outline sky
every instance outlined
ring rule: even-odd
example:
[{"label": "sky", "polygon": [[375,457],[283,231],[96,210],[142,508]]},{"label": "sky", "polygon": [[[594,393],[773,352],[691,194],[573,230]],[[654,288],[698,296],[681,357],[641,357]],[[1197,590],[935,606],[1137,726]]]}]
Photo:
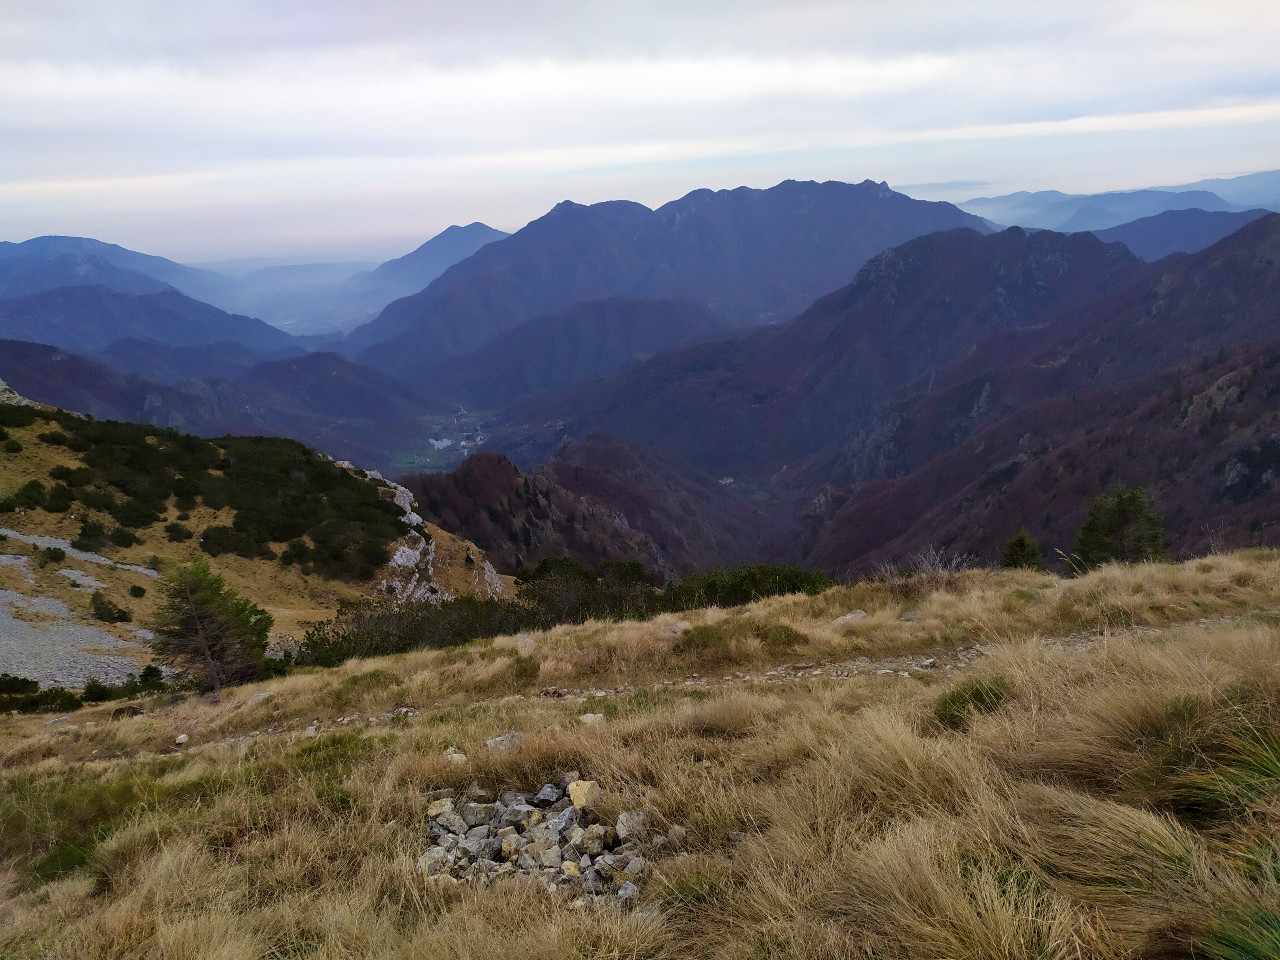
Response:
[{"label": "sky", "polygon": [[784,0],[544,0],[224,0],[202,3],[142,0],[0,0],[0,241],[50,234],[89,236],[189,263],[244,257],[376,261],[403,254],[450,224],[480,220],[510,232],[567,198],[582,203],[624,198],[655,206],[698,188],[766,187],[785,179],[883,181],[916,197],[956,200],[1033,188],[1087,192],[1181,183],[1280,168],[1280,4],[1272,0],[1054,0]]}]

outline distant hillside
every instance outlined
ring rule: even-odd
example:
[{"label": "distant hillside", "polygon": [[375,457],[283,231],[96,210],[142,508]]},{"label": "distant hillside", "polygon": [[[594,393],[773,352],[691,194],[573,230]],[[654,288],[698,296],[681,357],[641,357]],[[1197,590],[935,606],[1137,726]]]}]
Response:
[{"label": "distant hillside", "polygon": [[302,264],[263,267],[237,276],[227,290],[211,297],[220,306],[257,316],[297,335],[340,333],[369,321],[391,302],[421,290],[451,265],[466,258],[486,243],[507,235],[475,222],[467,227],[450,227],[405,256],[384,263],[371,270],[355,265],[333,264]]},{"label": "distant hillside", "polygon": [[492,441],[524,463],[542,459],[565,438],[579,438],[600,429],[677,457],[717,477],[753,478],[774,487],[803,482],[794,471],[827,446],[843,444],[903,387],[969,351],[991,334],[1042,324],[1057,313],[1079,307],[1142,272],[1144,265],[1120,245],[1106,245],[1089,235],[1031,234],[1016,229],[985,237],[969,229],[937,233],[908,242],[871,260],[852,284],[825,297],[793,321],[726,342],[669,352],[612,377],[514,405]]},{"label": "distant hillside", "polygon": [[66,254],[49,259],[25,256],[0,256],[0,300],[12,299],[66,287],[101,286],[117,292],[129,294],[148,294],[161,292],[171,289],[168,285],[149,276],[120,268],[100,257],[84,254]]},{"label": "distant hillside", "polygon": [[498,408],[523,397],[599,378],[664,351],[725,336],[729,324],[706,308],[687,300],[636,301],[616,298],[579,304],[562,313],[533,319],[482,347],[449,363],[429,385],[433,395],[455,398],[486,408]]},{"label": "distant hillside", "polygon": [[0,302],[0,338],[45,343],[75,351],[100,351],[115,341],[128,338],[150,340],[173,345],[190,345],[235,341],[251,349],[273,353],[297,348],[289,335],[261,321],[227,313],[173,290],[144,294],[121,293],[102,286],[70,286]]},{"label": "distant hillside", "polygon": [[[1195,549],[1199,527],[1222,522],[1237,545],[1271,523],[1258,499],[1237,508],[1214,495],[1208,473],[1175,492],[1163,472],[1167,463],[1190,462],[1225,479],[1270,455],[1264,439],[1279,428],[1263,399],[1252,400],[1225,435],[1203,429],[1162,432],[1187,418],[1172,401],[1152,406],[1147,399],[1193,377],[1206,397],[1234,370],[1269,368],[1266,351],[1280,321],[1280,215],[1266,215],[1199,253],[1143,264],[1117,244],[1105,244],[1089,234],[1026,233],[1016,229],[988,237],[962,231],[921,237],[868,263],[853,285],[823,299],[794,322],[721,344],[674,351],[612,377],[515,404],[491,442],[530,463],[565,443],[601,428],[725,478],[759,497],[767,515],[791,526],[790,545],[771,557],[803,560],[826,569],[864,570],[866,562],[926,545],[930,536],[991,558],[994,543],[1013,532],[997,528],[994,491],[1031,459],[1059,463],[1055,452],[1079,443],[1078,457],[1094,465],[1071,487],[1055,488],[1042,470],[1026,471],[1025,502],[999,507],[1065,548],[1086,504],[1112,481],[1144,482],[1161,491],[1176,510],[1169,532]],[[1251,389],[1265,391],[1266,377],[1250,375]],[[1091,462],[1089,443],[1107,444]],[[1119,424],[1128,440],[1110,440]],[[1039,488],[1040,505],[1026,491]]]},{"label": "distant hillside", "polygon": [[31,260],[54,260],[68,256],[97,258],[119,269],[151,278],[177,290],[194,299],[209,303],[222,299],[228,288],[230,279],[214,272],[180,264],[165,258],[141,253],[113,244],[90,238],[55,236],[44,236],[17,243],[0,242],[0,261],[16,258]]},{"label": "distant hillside", "polygon": [[22,394],[42,403],[102,419],[144,422],[203,435],[268,432],[246,410],[245,398],[236,390],[231,396],[197,395],[172,386],[157,383],[135,375],[122,374],[102,364],[49,345],[17,341],[0,341],[0,375]]},{"label": "distant hillside", "polygon": [[535,473],[551,478],[566,491],[601,503],[624,518],[630,528],[644,534],[669,567],[680,575],[754,560],[771,551],[782,531],[735,486],[697,470],[675,458],[651,451],[604,433],[596,433],[558,449],[553,457],[533,468]]},{"label": "distant hillside", "polygon": [[373,270],[353,275],[344,284],[349,291],[377,295],[384,304],[422,290],[454,264],[466,259],[487,244],[505,238],[508,234],[479,222],[474,222],[465,226],[452,225],[405,256],[384,262]]},{"label": "distant hillside", "polygon": [[229,313],[254,316],[295,334],[307,335],[346,330],[372,318],[392,301],[422,289],[453,263],[464,259],[485,243],[507,235],[479,223],[463,227],[451,227],[411,253],[369,271],[359,264],[288,264],[230,273],[192,267],[89,238],[45,236],[18,243],[0,243],[0,298],[36,293],[66,286],[101,285],[123,293],[155,293],[170,288]]},{"label": "distant hillside", "polygon": [[[401,451],[418,442],[423,430],[419,419],[436,409],[403,385],[382,374],[333,354],[312,354],[288,360],[238,366],[233,349],[222,343],[208,348],[233,368],[231,377],[180,378],[168,386],[134,374],[122,374],[95,361],[46,345],[8,341],[0,343],[0,374],[24,394],[45,403],[103,418],[144,422],[207,436],[268,434],[287,437],[312,445],[334,456],[371,466],[388,464]],[[201,348],[193,359],[184,348],[163,348],[137,343],[130,345],[115,344],[107,355],[123,349],[136,365],[194,363],[206,370],[217,364]]]},{"label": "distant hillside", "polygon": [[1145,487],[1165,520],[1167,541],[1175,557],[1194,556],[1210,549],[1280,542],[1280,499],[1275,477],[1280,473],[1280,422],[1274,409],[1274,385],[1280,381],[1280,340],[1226,353],[1222,360],[1093,391],[1055,397],[1017,409],[903,476],[865,484],[837,494],[827,506],[829,518],[804,559],[819,568],[851,574],[872,569],[878,562],[934,547],[991,560],[1019,527],[1026,526],[1051,555],[1056,548],[1069,553],[1091,499],[1121,483]]},{"label": "distant hillside", "polygon": [[1138,190],[1082,195],[1070,195],[1058,191],[1020,192],[1002,196],[977,198],[958,204],[962,209],[1001,224],[1046,229],[1060,232],[1097,231],[1170,210],[1197,209],[1208,211],[1228,211],[1234,209],[1232,205],[1217,195],[1203,190]]},{"label": "distant hillside", "polygon": [[[64,604],[72,616],[136,644],[133,628],[92,621],[81,582],[95,583],[112,602],[133,611],[135,623],[144,627],[155,604],[153,568],[203,555],[243,595],[266,607],[276,617],[275,639],[286,644],[299,640],[308,623],[332,616],[341,600],[384,598],[409,577],[425,592],[429,584],[437,596],[490,592],[483,551],[407,514],[403,492],[286,439],[251,437],[210,440],[141,424],[87,419],[59,411],[0,404],[0,526],[15,534],[0,540],[0,578],[9,594]],[[55,633],[44,642],[50,652],[74,641],[57,634],[58,618],[51,618]],[[55,563],[42,563],[42,548],[61,543],[65,549]],[[0,657],[15,653],[9,637]],[[405,546],[397,566],[387,564]]]},{"label": "distant hillside", "polygon": [[236,378],[254,366],[269,360],[269,355],[253,350],[239,343],[227,341],[194,345],[176,345],[136,338],[127,338],[114,341],[106,347],[86,356],[121,374],[132,375],[161,384],[176,385],[186,380],[211,378],[228,380]]},{"label": "distant hillside", "polygon": [[1189,209],[1167,211],[1104,230],[1093,231],[1104,242],[1121,242],[1144,260],[1153,261],[1176,252],[1189,253],[1197,252],[1238,230],[1246,224],[1266,215],[1268,211],[1260,209],[1239,212],[1211,211]]},{"label": "distant hillside", "polygon": [[742,326],[787,319],[820,295],[848,281],[862,263],[882,249],[926,232],[966,225],[985,231],[981,221],[948,204],[917,201],[869,181],[859,184],[786,182],[767,190],[697,191],[654,210],[631,202],[613,201],[586,207],[566,201],[506,239],[491,243],[449,270],[422,292],[391,304],[375,321],[353,332],[342,348],[362,361],[412,381],[533,318],[563,311],[578,303],[618,296],[634,299],[687,298]]},{"label": "distant hillside", "polygon": [[1272,170],[1228,178],[1209,179],[1189,184],[1159,188],[1170,191],[1202,190],[1211,192],[1240,207],[1264,207],[1274,212],[1280,210],[1280,170]]}]

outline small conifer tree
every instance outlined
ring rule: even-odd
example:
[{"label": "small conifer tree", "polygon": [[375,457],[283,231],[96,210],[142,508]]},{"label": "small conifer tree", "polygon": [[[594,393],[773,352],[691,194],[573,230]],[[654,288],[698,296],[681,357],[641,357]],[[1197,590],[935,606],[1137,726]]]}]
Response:
[{"label": "small conifer tree", "polygon": [[1002,549],[999,565],[1004,568],[1024,568],[1042,571],[1047,568],[1039,544],[1026,528],[1022,527],[1005,543]]},{"label": "small conifer tree", "polygon": [[153,626],[155,637],[150,645],[159,663],[176,667],[196,680],[200,687],[218,692],[224,686],[257,680],[264,671],[268,635],[273,623],[273,617],[228,587],[222,577],[212,573],[207,562],[202,558],[169,573],[159,584],[161,600]]},{"label": "small conifer tree", "polygon": [[1095,498],[1077,535],[1075,553],[1078,562],[1087,569],[1109,562],[1137,563],[1165,559],[1163,544],[1164,528],[1162,517],[1151,508],[1146,489],[1119,487],[1109,493]]}]

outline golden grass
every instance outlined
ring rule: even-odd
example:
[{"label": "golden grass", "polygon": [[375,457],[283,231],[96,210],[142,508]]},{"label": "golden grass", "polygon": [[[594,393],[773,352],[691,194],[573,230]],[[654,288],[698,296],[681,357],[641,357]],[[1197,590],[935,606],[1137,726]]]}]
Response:
[{"label": "golden grass", "polygon": [[[869,584],[684,615],[703,639],[681,646],[674,616],[643,624],[594,624],[303,673],[206,699],[150,705],[146,716],[112,721],[110,704],[77,712],[69,730],[28,717],[0,720],[0,955],[7,957],[582,957],[1171,958],[1268,956],[1267,926],[1280,904],[1280,766],[1269,751],[1280,742],[1280,641],[1272,618],[1280,581],[1274,556],[1241,554],[1172,566],[1105,569],[1073,582],[1027,573],[968,572],[931,585]],[[426,793],[443,786],[535,787],[568,768],[601,781],[606,816],[640,805],[660,829],[679,822],[692,830],[684,855],[660,858],[642,893],[649,910],[571,909],[569,900],[514,883],[482,889],[438,883],[416,870]],[[999,707],[952,731],[934,720],[934,705],[950,684],[875,674],[765,682],[766,670],[785,662],[938,652],[979,642],[988,655],[958,675],[1001,679],[1010,691]],[[784,625],[804,637],[784,649],[762,640],[759,625]],[[539,697],[546,686],[614,690],[606,697]],[[1229,953],[1222,929],[1260,944],[1257,954]],[[485,739],[515,730],[523,736],[512,750],[486,750]],[[830,621],[857,606],[870,616],[841,629]],[[714,686],[683,682],[689,673],[735,677]],[[461,766],[442,756],[448,746],[468,754]],[[586,711],[606,714],[593,726],[577,720]],[[519,655],[538,667],[512,669]]]}]

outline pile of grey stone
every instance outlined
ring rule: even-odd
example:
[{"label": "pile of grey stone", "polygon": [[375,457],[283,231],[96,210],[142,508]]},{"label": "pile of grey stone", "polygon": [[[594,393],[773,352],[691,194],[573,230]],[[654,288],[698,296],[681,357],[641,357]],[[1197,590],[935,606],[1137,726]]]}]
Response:
[{"label": "pile of grey stone", "polygon": [[565,890],[579,894],[573,905],[582,906],[608,899],[631,905],[638,901],[639,882],[650,872],[652,858],[679,848],[688,835],[686,827],[674,826],[664,834],[651,829],[647,815],[641,810],[629,810],[608,822],[596,812],[603,794],[597,782],[580,779],[577,771],[568,771],[555,783],[547,783],[534,793],[508,791],[496,797],[475,783],[467,791],[438,791],[427,808],[426,839],[432,844],[418,860],[419,868],[430,877],[485,884],[508,878],[535,882],[548,891]]}]

